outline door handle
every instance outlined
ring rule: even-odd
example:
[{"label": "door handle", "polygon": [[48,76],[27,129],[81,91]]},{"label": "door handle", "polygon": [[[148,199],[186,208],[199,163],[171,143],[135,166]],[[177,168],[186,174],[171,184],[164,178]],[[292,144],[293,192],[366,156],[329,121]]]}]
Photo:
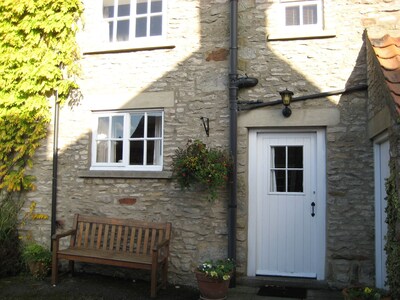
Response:
[{"label": "door handle", "polygon": [[315,206],[316,206],[315,202],[313,202],[311,203],[312,211],[311,216],[314,217],[315,215]]}]

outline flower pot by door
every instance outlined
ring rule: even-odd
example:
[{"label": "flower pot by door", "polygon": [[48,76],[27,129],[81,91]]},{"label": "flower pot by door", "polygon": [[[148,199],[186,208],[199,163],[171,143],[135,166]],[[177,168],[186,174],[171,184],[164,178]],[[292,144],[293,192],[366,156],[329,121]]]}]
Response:
[{"label": "flower pot by door", "polygon": [[207,300],[211,299],[216,300],[221,300],[226,299],[227,291],[228,293],[229,284],[230,280],[218,280],[210,278],[199,272],[196,272],[196,277],[198,282],[198,286],[201,294],[200,299]]}]

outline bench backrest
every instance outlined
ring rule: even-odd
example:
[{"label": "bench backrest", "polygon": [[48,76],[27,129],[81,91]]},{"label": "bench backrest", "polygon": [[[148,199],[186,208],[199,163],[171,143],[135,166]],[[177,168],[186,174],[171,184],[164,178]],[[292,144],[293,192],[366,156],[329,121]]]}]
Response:
[{"label": "bench backrest", "polygon": [[120,219],[92,216],[85,216],[77,214],[74,220],[74,227],[76,230],[75,238],[71,238],[70,247],[90,249],[95,249],[118,252],[131,253],[138,255],[142,255],[146,256],[151,255],[151,251],[156,244],[170,239],[171,227],[171,223],[160,223],[144,222],[128,219]]}]

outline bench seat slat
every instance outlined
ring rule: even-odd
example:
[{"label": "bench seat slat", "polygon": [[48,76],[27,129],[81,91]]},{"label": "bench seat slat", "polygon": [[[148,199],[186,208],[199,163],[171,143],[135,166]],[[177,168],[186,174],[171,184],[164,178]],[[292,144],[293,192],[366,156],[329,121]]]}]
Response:
[{"label": "bench seat slat", "polygon": [[151,256],[135,255],[112,251],[105,251],[89,249],[76,248],[70,249],[58,250],[58,255],[61,257],[65,256],[86,257],[91,257],[100,259],[111,260],[117,260],[125,262],[134,262],[142,264],[146,264],[151,265]]}]

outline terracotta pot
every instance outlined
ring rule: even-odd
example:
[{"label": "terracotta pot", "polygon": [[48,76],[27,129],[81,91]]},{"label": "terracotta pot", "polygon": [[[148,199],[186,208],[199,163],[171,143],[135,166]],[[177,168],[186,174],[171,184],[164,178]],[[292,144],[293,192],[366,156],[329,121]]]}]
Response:
[{"label": "terracotta pot", "polygon": [[201,295],[200,299],[209,300],[207,299],[219,300],[226,299],[227,291],[228,293],[229,284],[230,280],[219,280],[210,278],[199,272],[195,272],[198,283],[199,290]]},{"label": "terracotta pot", "polygon": [[49,271],[49,269],[47,265],[45,263],[41,262],[33,261],[29,261],[28,264],[29,270],[33,277],[38,278],[42,278],[46,277]]}]

